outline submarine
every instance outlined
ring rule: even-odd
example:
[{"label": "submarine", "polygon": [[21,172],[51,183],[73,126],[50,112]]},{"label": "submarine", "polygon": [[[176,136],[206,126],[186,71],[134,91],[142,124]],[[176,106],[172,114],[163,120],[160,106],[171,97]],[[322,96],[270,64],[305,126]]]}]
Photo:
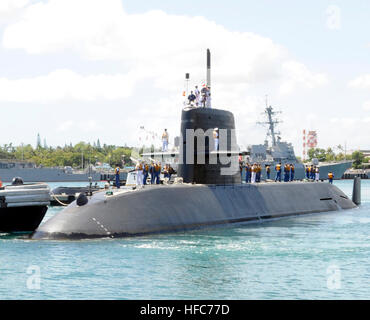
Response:
[{"label": "submarine", "polygon": [[[32,235],[32,239],[64,239],[113,238],[189,230],[207,226],[237,223],[258,222],[279,218],[356,208],[356,204],[337,187],[331,184],[322,182],[304,182],[298,181],[286,183],[266,182],[247,184],[242,184],[239,166],[239,153],[237,149],[234,116],[230,111],[212,108],[185,106],[181,114],[180,153],[178,169],[178,177],[174,184],[150,185],[140,188],[115,189],[111,192],[101,191],[88,196],[82,196],[41,225]],[[219,143],[214,143],[215,138],[212,134],[216,128],[219,133]],[[210,56],[208,50],[207,59],[207,69],[210,69]],[[210,70],[207,70],[207,84],[210,76]]]}]

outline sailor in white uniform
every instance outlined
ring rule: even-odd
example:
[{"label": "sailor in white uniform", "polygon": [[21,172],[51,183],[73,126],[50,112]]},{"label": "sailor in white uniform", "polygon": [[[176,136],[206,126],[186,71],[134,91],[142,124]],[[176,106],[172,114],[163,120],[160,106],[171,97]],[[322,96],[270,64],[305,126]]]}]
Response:
[{"label": "sailor in white uniform", "polygon": [[194,93],[196,97],[196,98],[195,102],[197,107],[199,106],[200,102],[200,92],[197,85],[196,87],[195,85],[195,89]]},{"label": "sailor in white uniform", "polygon": [[135,170],[136,168],[137,173],[136,180],[136,185],[138,186],[142,186],[143,184],[143,165],[141,162],[137,164]]},{"label": "sailor in white uniform", "polygon": [[214,151],[218,151],[219,149],[219,133],[218,128],[216,128],[213,130],[214,146]]}]

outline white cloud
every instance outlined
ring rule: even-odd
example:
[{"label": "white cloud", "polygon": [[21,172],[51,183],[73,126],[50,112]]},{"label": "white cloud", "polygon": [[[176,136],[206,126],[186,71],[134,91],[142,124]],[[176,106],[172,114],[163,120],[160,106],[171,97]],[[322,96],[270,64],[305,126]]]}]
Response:
[{"label": "white cloud", "polygon": [[325,75],[313,73],[306,67],[298,62],[291,60],[286,50],[269,39],[250,32],[233,32],[220,25],[201,17],[171,15],[161,11],[152,11],[141,14],[126,14],[120,0],[51,0],[45,3],[38,3],[28,7],[19,20],[6,28],[4,32],[3,43],[4,47],[10,49],[22,49],[31,54],[44,54],[69,50],[91,60],[116,60],[128,67],[135,74],[140,74],[146,77],[153,77],[155,87],[171,91],[178,90],[183,83],[181,75],[185,72],[191,72],[192,78],[200,82],[205,78],[203,70],[199,71],[204,62],[204,50],[208,47],[213,51],[213,78],[216,84],[251,84],[277,80],[284,80],[282,92],[287,93],[297,86],[312,88],[326,84]]},{"label": "white cloud", "polygon": [[349,85],[349,87],[365,89],[369,89],[370,87],[370,74],[365,74],[367,75],[362,75],[350,81],[348,85]]},{"label": "white cloud", "polygon": [[120,74],[110,75],[101,74],[84,76],[76,73],[70,70],[63,69],[54,71],[46,75],[32,78],[27,78],[12,80],[5,78],[0,78],[0,100],[11,102],[53,102],[68,99],[83,101],[93,101],[99,99],[111,100],[125,98],[131,95],[135,81],[135,75],[129,73],[124,75]]},{"label": "white cloud", "polygon": [[280,94],[288,94],[292,92],[298,86],[311,89],[325,85],[329,82],[326,74],[322,73],[314,73],[309,70],[304,64],[293,61],[288,61],[283,63],[282,68],[282,73],[285,75],[282,83],[280,87]]},{"label": "white cloud", "polygon": [[370,101],[368,101],[364,103],[363,106],[363,110],[368,111],[370,111]]},{"label": "white cloud", "polygon": [[[127,73],[83,75],[68,69],[54,71],[34,77],[15,79],[0,78],[0,101],[48,103],[69,100],[94,102],[94,100],[118,100],[110,105],[113,113],[121,115],[119,127],[124,128],[125,141],[133,141],[136,137],[128,138],[137,129],[139,123],[153,130],[166,127],[177,134],[182,100],[181,93],[184,86],[184,72],[190,72],[191,78],[190,88],[196,84],[200,85],[205,79],[205,49],[210,47],[212,54],[212,101],[214,106],[234,111],[238,133],[245,138],[238,141],[245,144],[262,142],[265,130],[254,125],[264,107],[264,95],[295,95],[300,90],[317,88],[328,84],[328,77],[320,71],[316,72],[291,57],[288,50],[268,38],[249,32],[235,32],[203,17],[168,14],[159,10],[136,14],[128,14],[123,8],[120,0],[49,0],[30,5],[21,11],[20,16],[4,29],[2,44],[7,50],[20,49],[31,55],[47,55],[51,60],[56,53],[59,60],[67,53],[66,62],[73,54],[92,62],[92,71],[96,61],[109,61]],[[58,132],[83,136],[83,130],[87,128],[99,129],[92,123],[85,123],[81,128],[76,121],[62,122],[54,128]],[[119,101],[124,98],[128,98],[123,104]],[[80,118],[84,110],[78,110]],[[91,105],[97,109],[99,103]]]},{"label": "white cloud", "polygon": [[326,22],[326,27],[332,30],[339,30],[341,27],[342,22],[341,19],[341,8],[335,5],[329,5],[326,10],[327,19]]},{"label": "white cloud", "polygon": [[25,8],[30,2],[30,0],[1,0],[0,3],[0,22],[5,20],[6,21],[18,14],[19,14],[21,9]]}]

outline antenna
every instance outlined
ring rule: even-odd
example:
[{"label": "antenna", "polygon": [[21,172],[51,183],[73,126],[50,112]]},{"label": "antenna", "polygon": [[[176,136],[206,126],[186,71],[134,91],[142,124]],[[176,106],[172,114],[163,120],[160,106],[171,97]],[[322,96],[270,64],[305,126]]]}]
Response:
[{"label": "antenna", "polygon": [[210,89],[211,85],[211,56],[210,49],[207,49],[207,85]]},{"label": "antenna", "polygon": [[264,125],[269,125],[268,129],[267,136],[270,136],[272,140],[272,146],[276,146],[276,135],[280,135],[280,131],[275,131],[275,126],[280,123],[282,123],[282,121],[281,121],[276,118],[274,118],[274,116],[282,112],[278,111],[273,111],[273,107],[268,105],[267,94],[266,96],[266,106],[265,110],[263,114],[267,115],[267,121],[263,122],[257,122],[257,124]]}]

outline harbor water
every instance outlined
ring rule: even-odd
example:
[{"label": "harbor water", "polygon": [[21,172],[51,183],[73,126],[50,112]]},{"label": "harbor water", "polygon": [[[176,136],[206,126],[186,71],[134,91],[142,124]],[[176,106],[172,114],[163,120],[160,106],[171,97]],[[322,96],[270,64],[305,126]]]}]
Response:
[{"label": "harbor water", "polygon": [[[254,224],[241,224],[207,228],[195,231],[130,238],[74,241],[44,241],[29,240],[27,235],[0,234],[0,299],[370,299],[370,180],[362,180],[362,204],[359,208],[328,213],[307,215]],[[347,195],[351,197],[353,182],[349,180],[334,181]],[[63,209],[55,206],[49,209],[44,221]],[[52,183],[51,188],[62,185],[74,186],[87,184],[69,183]]]}]

